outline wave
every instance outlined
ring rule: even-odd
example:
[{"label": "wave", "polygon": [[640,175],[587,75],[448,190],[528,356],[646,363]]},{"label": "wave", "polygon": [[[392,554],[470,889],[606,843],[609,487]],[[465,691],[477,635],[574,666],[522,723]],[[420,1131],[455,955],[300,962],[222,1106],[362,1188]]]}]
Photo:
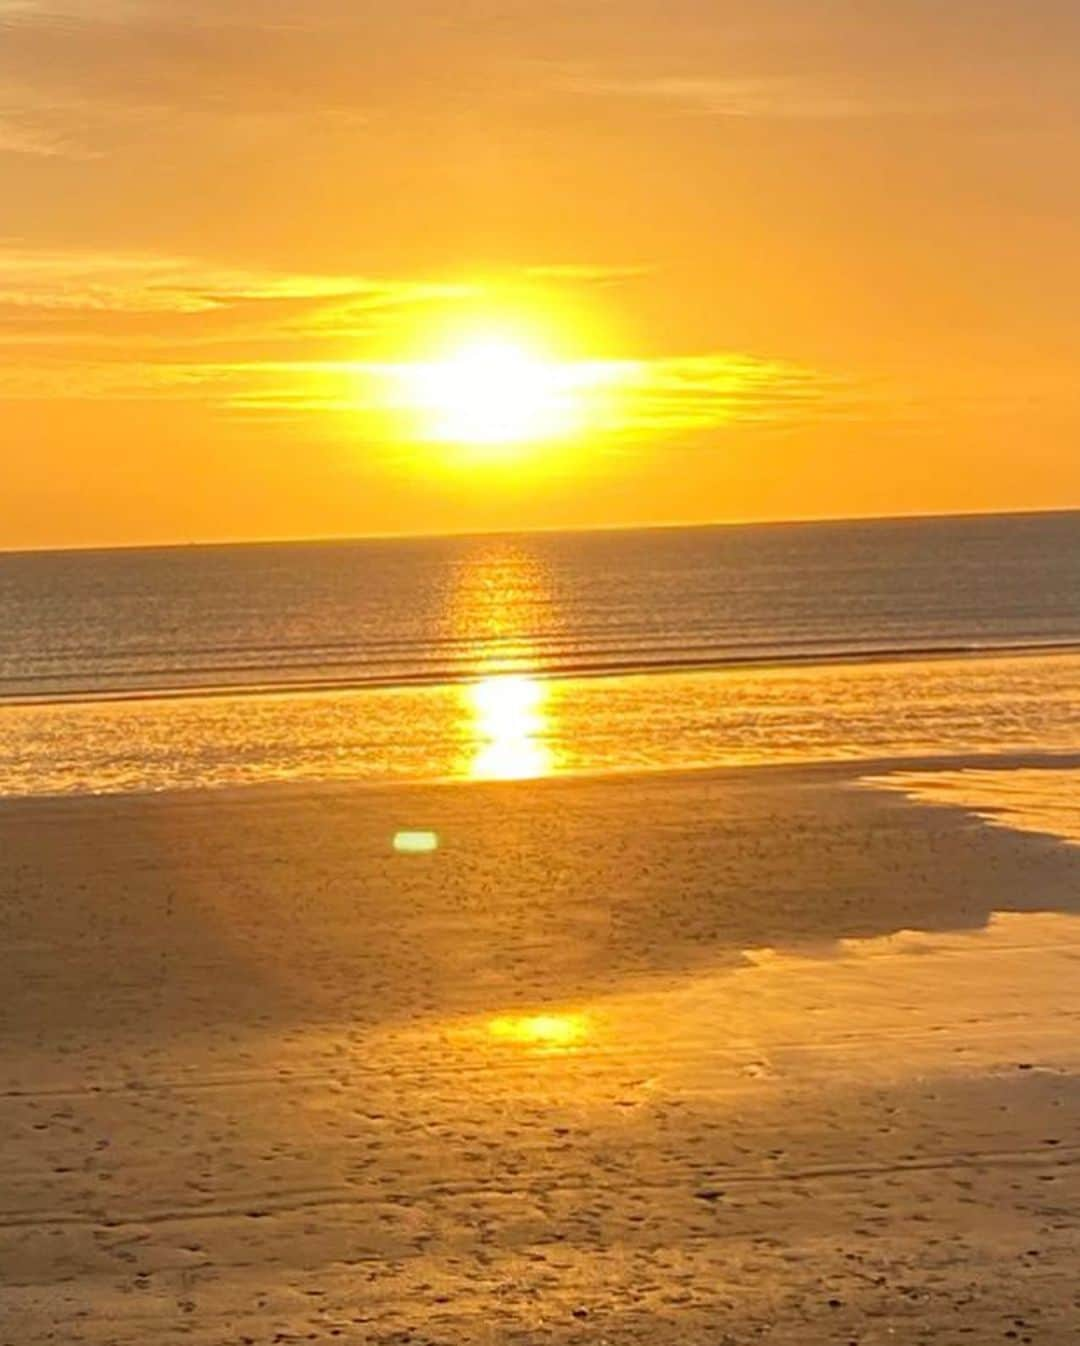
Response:
[{"label": "wave", "polygon": [[[273,668],[218,663],[189,668],[172,667],[109,672],[96,685],[60,689],[46,685],[71,678],[63,672],[35,674],[32,689],[4,692],[2,686],[28,682],[26,676],[0,676],[0,708],[201,698],[263,696],[417,688],[470,683],[496,676],[526,676],[537,679],[577,679],[723,671],[727,669],[762,669],[946,659],[1080,653],[1080,638],[1065,639],[964,641],[826,647],[791,641],[782,648],[720,648],[681,645],[676,655],[662,641],[619,651],[514,653],[496,641],[489,645],[482,655],[447,659],[444,650],[410,657],[410,668],[389,667],[376,661],[321,661],[315,673],[310,659],[276,662]],[[121,684],[124,675],[164,681]],[[257,674],[263,676],[222,680],[222,674]],[[281,676],[293,669],[298,676]]]}]

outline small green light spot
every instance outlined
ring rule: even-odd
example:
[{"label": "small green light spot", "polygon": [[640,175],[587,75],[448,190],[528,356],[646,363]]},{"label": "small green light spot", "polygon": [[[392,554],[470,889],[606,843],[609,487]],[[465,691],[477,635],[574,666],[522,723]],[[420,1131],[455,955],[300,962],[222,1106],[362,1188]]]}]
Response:
[{"label": "small green light spot", "polygon": [[438,849],[439,841],[438,834],[430,831],[399,831],[394,836],[393,847],[396,852],[403,854],[425,854],[434,852]]}]

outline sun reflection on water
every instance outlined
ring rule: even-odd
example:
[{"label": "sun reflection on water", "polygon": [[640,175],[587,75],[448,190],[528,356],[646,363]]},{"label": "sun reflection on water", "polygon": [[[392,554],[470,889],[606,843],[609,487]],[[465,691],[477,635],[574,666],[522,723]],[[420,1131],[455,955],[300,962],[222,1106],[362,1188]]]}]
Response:
[{"label": "sun reflection on water", "polygon": [[553,753],[547,740],[548,720],[545,708],[549,689],[542,681],[522,675],[513,674],[488,677],[465,688],[473,742],[470,775],[478,779],[510,780],[533,779],[550,774],[553,768]]},{"label": "sun reflection on water", "polygon": [[551,775],[557,765],[552,747],[551,684],[532,675],[544,657],[542,642],[538,640],[537,613],[544,613],[543,623],[557,622],[557,608],[547,567],[535,556],[506,539],[493,539],[458,569],[446,612],[447,635],[467,652],[474,681],[459,688],[461,747],[458,770],[471,778],[482,780],[526,780]]}]

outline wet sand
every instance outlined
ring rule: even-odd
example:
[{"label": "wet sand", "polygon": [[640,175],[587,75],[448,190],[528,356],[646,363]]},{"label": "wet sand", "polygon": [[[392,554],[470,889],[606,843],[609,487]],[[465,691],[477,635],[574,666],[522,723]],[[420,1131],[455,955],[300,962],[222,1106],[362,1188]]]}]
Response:
[{"label": "wet sand", "polygon": [[[1080,1321],[1080,848],[856,783],[877,765],[409,788],[270,787],[234,792],[6,802],[0,816],[0,1343],[292,1342],[458,1343],[1075,1342]],[[435,855],[396,855],[392,837],[405,827],[438,833]]]}]

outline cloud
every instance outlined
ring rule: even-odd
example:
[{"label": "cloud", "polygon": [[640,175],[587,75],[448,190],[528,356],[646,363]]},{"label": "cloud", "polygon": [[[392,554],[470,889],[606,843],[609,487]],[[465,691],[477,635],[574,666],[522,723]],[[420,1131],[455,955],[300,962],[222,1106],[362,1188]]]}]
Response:
[{"label": "cloud", "polygon": [[[862,394],[848,381],[788,362],[729,351],[650,360],[590,361],[568,362],[561,374],[580,402],[590,442],[623,442],[683,439],[736,424],[783,425],[855,414]],[[372,440],[408,437],[408,428],[401,418],[400,385],[408,366],[360,361],[250,363],[165,369],[158,372],[174,395],[186,388],[218,398],[223,406],[234,411],[286,415],[348,414]]]},{"label": "cloud", "polygon": [[[264,358],[230,360],[87,360],[25,362],[19,370],[0,371],[0,396],[102,400],[196,401],[232,415],[303,417],[316,422],[328,414],[346,415],[371,442],[390,442],[410,436],[401,414],[400,381],[406,366],[359,360],[301,360]],[[597,442],[659,441],[690,438],[736,424],[787,425],[855,414],[862,393],[845,380],[791,363],[741,353],[721,352],[639,361],[584,361],[565,365],[565,372],[588,414],[589,438]]]},{"label": "cloud", "polygon": [[[0,247],[0,395],[11,399],[176,400],[201,402],[231,415],[305,417],[317,422],[326,413],[347,413],[373,440],[401,438],[404,426],[389,413],[389,390],[402,369],[357,353],[379,349],[379,332],[414,309],[440,324],[461,304],[465,315],[488,302],[505,303],[503,281],[455,282],[417,278],[264,271],[223,266],[181,256],[99,251],[36,250],[11,242]],[[800,364],[753,353],[728,351],[634,360],[569,360],[561,366],[575,391],[594,409],[589,432],[614,441],[689,436],[735,423],[780,424],[847,413],[854,391],[841,380]],[[552,284],[591,285],[617,283],[643,274],[639,268],[569,263],[521,269],[522,303]]]},{"label": "cloud", "polygon": [[794,420],[817,419],[851,409],[857,391],[848,380],[789,361],[730,351],[655,359],[642,365],[639,379],[630,384],[625,410],[625,431],[648,436],[709,429],[735,422],[789,423]]},{"label": "cloud", "polygon": [[607,286],[640,279],[652,273],[653,268],[642,266],[615,266],[567,263],[532,266],[526,268],[524,273],[528,278],[581,285]]},{"label": "cloud", "polygon": [[285,273],[230,268],[180,256],[98,251],[36,250],[0,242],[0,342],[8,348],[20,344],[55,346],[57,359],[63,357],[65,342],[105,348],[115,345],[137,350],[137,342],[207,343],[244,336],[270,341],[307,336],[341,337],[371,327],[377,316],[410,307],[451,303],[472,293],[474,288],[466,283],[335,274]]},{"label": "cloud", "polygon": [[182,116],[185,122],[212,119],[222,123],[326,118],[352,128],[365,124],[371,110],[407,104],[426,95],[439,103],[490,78],[512,89],[513,76],[476,49],[465,26],[414,12],[408,22],[377,6],[306,7],[302,14],[271,4],[121,4],[95,1],[86,5],[26,6],[0,12],[0,90],[30,118],[67,110],[74,126],[85,111],[92,119]]},{"label": "cloud", "polygon": [[810,76],[774,75],[751,77],[698,74],[652,75],[620,78],[578,73],[568,73],[564,80],[565,87],[580,94],[628,99],[665,104],[688,113],[731,119],[821,120],[825,121],[857,119],[905,112],[916,108],[923,113],[932,110],[925,95],[914,101],[890,97],[879,90],[843,86],[834,79]]},{"label": "cloud", "polygon": [[24,123],[22,119],[0,112],[0,154],[14,154],[50,158],[65,157],[82,158],[87,156],[85,151],[71,144],[65,134],[51,132],[44,126]]},{"label": "cloud", "polygon": [[370,335],[380,324],[412,309],[442,309],[487,298],[499,309],[558,287],[583,288],[618,284],[647,274],[647,268],[584,263],[526,266],[480,280],[285,272],[232,267],[181,255],[97,250],[36,249],[0,238],[0,344],[9,351],[18,344],[55,346],[58,358],[66,344],[137,349],[138,344],[208,345],[244,337],[264,343],[292,342],[304,337],[310,344]]}]

